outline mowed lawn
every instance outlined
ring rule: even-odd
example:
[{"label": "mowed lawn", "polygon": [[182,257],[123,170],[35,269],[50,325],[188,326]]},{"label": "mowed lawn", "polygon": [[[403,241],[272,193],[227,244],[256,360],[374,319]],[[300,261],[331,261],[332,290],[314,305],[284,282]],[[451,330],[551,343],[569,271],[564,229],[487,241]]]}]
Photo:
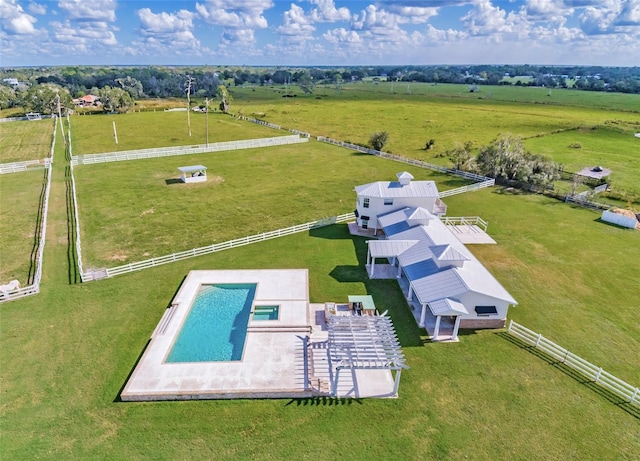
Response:
[{"label": "mowed lawn", "polygon": [[0,123],[0,163],[8,163],[32,160],[41,160],[49,156],[54,128],[54,120],[50,119],[42,119],[44,120],[6,122]]},{"label": "mowed lawn", "polygon": [[[363,238],[349,236],[346,225],[337,225],[93,283],[68,286],[66,272],[66,245],[58,234],[45,252],[50,266],[41,295],[4,305],[0,354],[3,365],[2,459],[363,459],[638,459],[640,424],[637,411],[516,343],[501,331],[481,331],[462,335],[458,344],[436,344],[426,341],[424,330],[417,329],[395,281],[368,281],[363,266],[366,249]],[[117,397],[164,311],[187,272],[194,269],[305,268],[310,270],[310,297],[313,302],[342,299],[348,294],[371,293],[379,306],[390,310],[411,369],[403,372],[398,400],[264,400],[122,403]],[[500,243],[472,249],[521,304],[510,311],[510,316],[632,383],[640,381],[637,364],[640,345],[629,274],[638,260],[637,250],[621,252],[638,243],[636,235],[598,222],[594,213],[535,196],[515,196],[486,191],[449,198],[452,214],[480,213],[490,221],[490,232]],[[595,265],[575,264],[576,256],[598,261]],[[590,244],[588,252],[580,249],[580,241]]]},{"label": "mowed lawn", "polygon": [[[288,131],[276,130],[259,125],[237,120],[233,116],[217,112],[210,113],[207,127],[207,115],[202,113],[190,113],[191,137],[189,133],[187,112],[167,112],[159,110],[154,112],[135,112],[124,114],[110,114],[76,115],[71,118],[73,155],[78,155],[159,147],[200,145],[207,143],[207,130],[209,143],[291,135]],[[116,145],[115,134],[117,134],[118,142]]]},{"label": "mowed lawn", "polygon": [[[2,305],[0,313],[0,362],[3,366],[0,409],[1,459],[58,459],[298,459],[461,459],[615,459],[640,459],[640,411],[499,331],[462,332],[459,344],[435,344],[418,328],[395,281],[370,281],[365,273],[366,244],[363,238],[350,236],[344,223],[87,284],[69,284],[71,265],[65,161],[55,162],[41,294]],[[378,307],[390,311],[410,369],[403,372],[398,400],[259,400],[123,403],[117,399],[156,325],[190,269],[308,268],[311,302],[342,300],[349,294],[372,294]],[[435,179],[441,190],[462,185],[460,180],[315,142],[281,148],[76,167],[84,250],[97,262],[122,264],[110,256],[119,252],[134,260],[145,252],[157,252],[216,237],[211,233],[259,228],[271,218],[297,223],[307,213],[315,218],[353,210],[356,184],[394,178],[397,171],[408,170],[418,179]],[[471,246],[471,250],[518,301],[508,316],[630,383],[640,386],[640,324],[637,320],[637,282],[640,257],[640,233],[600,223],[599,214],[536,195],[510,193],[495,188],[445,198],[450,216],[481,216],[489,222],[489,232],[499,244]],[[180,165],[197,163],[209,166],[210,183],[190,185],[173,184]],[[212,220],[206,213],[229,206]],[[224,186],[231,191],[220,201]],[[56,158],[65,158],[59,145]]]},{"label": "mowed lawn", "polygon": [[35,242],[39,224],[38,219],[39,211],[44,195],[46,184],[46,171],[41,169],[24,172],[0,175],[0,285],[5,284],[14,279],[18,279],[22,286],[26,286],[30,276],[34,275],[35,268],[31,266]]},{"label": "mowed lawn", "polygon": [[[355,207],[354,186],[380,180],[396,180],[397,172],[408,171],[418,180],[435,180],[442,191],[466,184],[464,180],[423,169],[362,154],[311,140],[307,143],[276,147],[79,166],[75,168],[84,263],[90,267],[113,267],[128,262],[133,262],[300,224],[353,211]],[[187,184],[179,182],[178,166],[203,164],[207,169],[207,183]]]}]

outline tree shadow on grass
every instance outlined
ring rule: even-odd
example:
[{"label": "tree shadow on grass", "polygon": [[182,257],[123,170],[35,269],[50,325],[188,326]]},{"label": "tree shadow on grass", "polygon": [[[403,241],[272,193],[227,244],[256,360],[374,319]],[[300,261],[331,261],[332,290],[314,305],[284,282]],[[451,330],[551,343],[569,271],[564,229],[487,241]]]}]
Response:
[{"label": "tree shadow on grass", "polygon": [[520,348],[526,350],[589,389],[637,419],[640,419],[640,406],[624,400],[616,394],[599,385],[576,370],[531,345],[508,333],[503,331],[496,334],[500,337],[510,342]]}]

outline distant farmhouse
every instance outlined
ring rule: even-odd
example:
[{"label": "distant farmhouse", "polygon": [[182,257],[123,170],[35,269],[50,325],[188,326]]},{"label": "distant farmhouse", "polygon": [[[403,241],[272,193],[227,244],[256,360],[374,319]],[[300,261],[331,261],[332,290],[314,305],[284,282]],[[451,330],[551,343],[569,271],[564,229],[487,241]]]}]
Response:
[{"label": "distant farmhouse", "polygon": [[[371,278],[397,278],[420,327],[426,328],[433,340],[457,340],[458,328],[502,328],[505,324],[509,306],[518,303],[475,257],[440,218],[446,211],[446,207],[438,197],[438,190],[432,181],[412,181],[413,177],[408,172],[398,173],[398,181],[372,183],[356,187],[357,199],[357,225],[361,231],[373,231],[380,239],[368,241],[367,267]],[[376,266],[376,259],[382,259],[390,263]]]}]

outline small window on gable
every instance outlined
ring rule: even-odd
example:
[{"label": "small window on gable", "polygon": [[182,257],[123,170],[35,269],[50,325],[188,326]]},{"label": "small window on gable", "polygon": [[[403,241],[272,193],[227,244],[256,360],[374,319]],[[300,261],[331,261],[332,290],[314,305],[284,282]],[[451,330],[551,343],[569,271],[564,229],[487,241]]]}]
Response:
[{"label": "small window on gable", "polygon": [[371,199],[367,198],[364,198],[363,201],[363,207],[365,208],[369,208],[369,200]]},{"label": "small window on gable", "polygon": [[389,198],[385,198],[387,199],[384,199],[384,205],[393,205],[393,199]]},{"label": "small window on gable", "polygon": [[475,306],[475,311],[478,316],[485,316],[496,315],[497,311],[496,306]]}]

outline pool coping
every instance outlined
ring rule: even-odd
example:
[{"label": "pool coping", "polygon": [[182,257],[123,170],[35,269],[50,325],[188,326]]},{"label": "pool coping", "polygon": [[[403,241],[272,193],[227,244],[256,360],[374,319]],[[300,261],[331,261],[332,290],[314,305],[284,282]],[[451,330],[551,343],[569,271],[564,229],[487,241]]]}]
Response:
[{"label": "pool coping", "polygon": [[[248,269],[244,270],[202,270],[189,272],[170,305],[163,314],[134,370],[120,395],[122,401],[210,399],[309,397],[313,394],[307,385],[305,349],[307,338],[311,331],[311,323],[309,315],[308,269],[285,269],[263,270]],[[256,291],[252,306],[252,314],[256,304],[279,304],[280,316],[278,320],[255,320],[250,316],[242,359],[238,361],[218,362],[166,363],[165,359],[171,348],[200,286],[219,283],[257,283]]]}]

